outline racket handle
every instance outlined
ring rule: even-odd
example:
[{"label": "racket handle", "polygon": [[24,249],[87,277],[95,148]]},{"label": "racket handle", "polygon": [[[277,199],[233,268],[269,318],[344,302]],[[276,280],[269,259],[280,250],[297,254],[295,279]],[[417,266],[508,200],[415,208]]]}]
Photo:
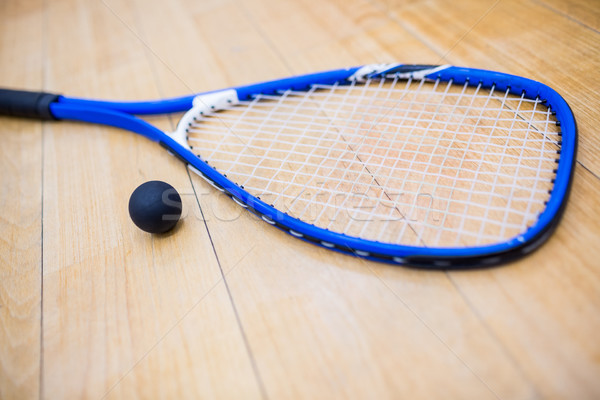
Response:
[{"label": "racket handle", "polygon": [[58,101],[59,95],[42,92],[35,92],[18,90],[4,89],[0,89],[0,115],[5,115],[45,120],[53,120],[57,119],[52,114],[50,108],[51,103]]}]

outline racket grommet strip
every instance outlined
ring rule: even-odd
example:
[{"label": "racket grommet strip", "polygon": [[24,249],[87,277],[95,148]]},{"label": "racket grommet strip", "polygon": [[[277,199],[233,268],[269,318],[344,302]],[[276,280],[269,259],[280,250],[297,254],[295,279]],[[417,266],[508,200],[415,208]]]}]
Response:
[{"label": "racket grommet strip", "polygon": [[236,197],[232,195],[231,197],[233,201],[241,207],[244,208],[248,208],[248,205],[244,203]]},{"label": "racket grommet strip", "polygon": [[275,225],[276,224],[275,221],[265,215],[260,215],[261,219],[267,223],[271,225]]}]

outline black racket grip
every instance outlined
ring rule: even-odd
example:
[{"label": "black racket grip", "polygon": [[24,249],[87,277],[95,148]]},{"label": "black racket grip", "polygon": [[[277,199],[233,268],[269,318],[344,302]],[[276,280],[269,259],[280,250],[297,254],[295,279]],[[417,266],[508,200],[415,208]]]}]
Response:
[{"label": "black racket grip", "polygon": [[60,96],[55,94],[48,93],[6,89],[0,89],[0,115],[5,115],[45,120],[56,120],[50,110],[50,104],[57,101]]}]

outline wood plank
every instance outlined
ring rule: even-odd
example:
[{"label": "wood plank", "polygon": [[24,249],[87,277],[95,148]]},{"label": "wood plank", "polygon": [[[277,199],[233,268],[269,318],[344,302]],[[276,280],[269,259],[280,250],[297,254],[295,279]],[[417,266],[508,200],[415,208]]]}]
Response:
[{"label": "wood plank", "polygon": [[[195,397],[232,398],[260,396],[258,384],[216,259],[185,167],[155,144],[130,133],[102,127],[70,123],[48,125],[44,151],[45,246],[44,261],[44,377],[43,398]],[[132,32],[136,9],[130,2],[109,3],[67,0],[48,4],[48,79],[50,88],[74,95],[133,99],[156,98],[160,95],[144,45]],[[182,194],[186,216],[175,231],[165,236],[152,236],[137,229],[130,221],[127,209],[129,195],[138,184],[151,179],[167,180]],[[169,118],[156,118],[151,121],[168,130],[171,126]]]},{"label": "wood plank", "polygon": [[541,0],[538,2],[565,16],[597,32],[600,31],[600,8],[597,3],[593,1],[583,0]]},{"label": "wood plank", "polygon": [[[23,120],[0,118],[0,190],[0,399],[36,398],[39,394],[40,370],[41,262],[42,208],[42,124]],[[43,42],[42,38],[43,12],[40,1],[25,2],[5,1],[0,4],[0,86],[40,89],[43,83],[42,72]]]}]

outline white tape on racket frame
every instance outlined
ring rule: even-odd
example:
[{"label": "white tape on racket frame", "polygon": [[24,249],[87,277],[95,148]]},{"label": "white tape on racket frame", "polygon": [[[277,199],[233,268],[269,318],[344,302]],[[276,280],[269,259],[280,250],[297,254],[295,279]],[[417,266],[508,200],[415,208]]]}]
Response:
[{"label": "white tape on racket frame", "polygon": [[[348,78],[349,81],[356,81],[361,82],[365,80],[370,76],[380,74],[393,69],[401,65],[402,64],[369,64],[371,65],[366,65],[357,70],[353,75]],[[426,76],[450,67],[450,65],[443,65],[435,67],[416,71],[396,74],[399,79],[407,79],[411,78],[417,80],[424,79]]]},{"label": "white tape on racket frame", "polygon": [[217,111],[239,104],[237,91],[232,89],[225,90],[199,95],[194,98],[192,108],[186,112],[179,122],[176,129],[170,136],[176,141],[188,150],[191,148],[187,142],[188,129],[196,120],[202,117],[202,115]]}]

